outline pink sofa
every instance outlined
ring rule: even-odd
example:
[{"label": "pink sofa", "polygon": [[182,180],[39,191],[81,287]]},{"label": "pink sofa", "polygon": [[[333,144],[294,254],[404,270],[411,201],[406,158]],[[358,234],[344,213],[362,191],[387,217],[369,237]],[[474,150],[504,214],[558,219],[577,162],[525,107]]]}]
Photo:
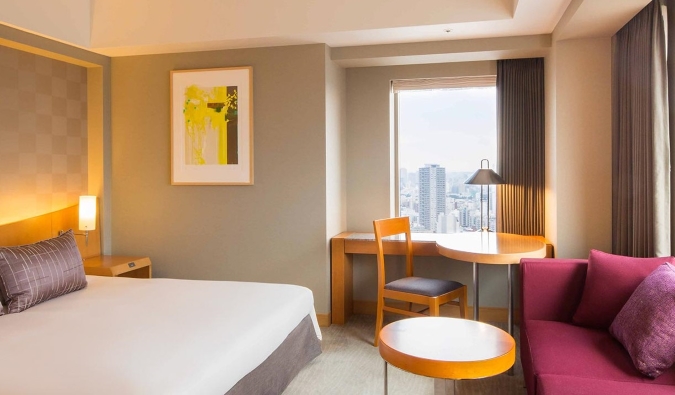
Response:
[{"label": "pink sofa", "polygon": [[622,394],[657,395],[675,394],[675,365],[655,379],[648,378],[637,371],[624,347],[605,330],[590,329],[572,324],[572,318],[581,299],[586,277],[587,260],[545,258],[541,259],[522,259],[521,264],[522,317],[521,324],[521,358],[528,395],[618,395]]}]

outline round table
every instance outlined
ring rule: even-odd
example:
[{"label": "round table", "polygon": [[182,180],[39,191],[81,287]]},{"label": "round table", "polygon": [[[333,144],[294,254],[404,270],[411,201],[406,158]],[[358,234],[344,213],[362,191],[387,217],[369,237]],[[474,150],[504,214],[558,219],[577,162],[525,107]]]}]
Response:
[{"label": "round table", "polygon": [[512,264],[518,264],[521,258],[542,258],[546,256],[546,244],[538,237],[496,232],[481,231],[464,233],[448,234],[438,238],[436,242],[439,253],[444,256],[454,259],[473,263],[473,303],[474,319],[479,320],[479,277],[478,264],[507,264],[508,298],[508,333],[513,335],[513,305]]},{"label": "round table", "polygon": [[387,394],[387,363],[412,373],[435,378],[456,380],[482,378],[496,375],[508,370],[515,362],[516,345],[512,336],[497,327],[471,320],[443,317],[417,317],[396,321],[384,327],[379,334],[379,352],[384,361],[384,393]]}]

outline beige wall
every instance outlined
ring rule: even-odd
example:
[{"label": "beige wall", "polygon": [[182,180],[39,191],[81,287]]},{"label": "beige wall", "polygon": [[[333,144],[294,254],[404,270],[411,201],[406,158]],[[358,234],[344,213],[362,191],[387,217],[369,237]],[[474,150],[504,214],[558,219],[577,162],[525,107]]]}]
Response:
[{"label": "beige wall", "polygon": [[553,103],[548,102],[548,135],[551,139],[547,144],[550,168],[547,174],[549,178],[547,184],[552,190],[553,196],[548,199],[547,204],[555,203],[548,212],[547,223],[547,236],[553,240],[557,257],[586,258],[591,248],[611,252],[611,157],[611,38],[557,41],[554,47],[554,55],[549,58],[551,65],[547,66],[547,88],[549,101],[554,93]]},{"label": "beige wall", "polygon": [[[6,26],[0,24],[0,45],[49,58],[72,65],[86,67],[87,92],[85,94],[87,101],[86,109],[88,150],[87,160],[88,164],[88,174],[87,189],[89,194],[96,194],[99,198],[99,206],[101,213],[100,219],[102,238],[102,248],[109,251],[110,243],[110,206],[109,202],[110,168],[110,59],[107,57],[35,35]],[[20,111],[25,111],[29,108],[18,102]],[[44,132],[44,129],[36,129],[36,133]],[[0,200],[0,205],[6,203]]]},{"label": "beige wall", "polygon": [[[556,41],[545,60],[546,98],[546,236],[552,240],[558,257],[586,258],[591,247],[609,252],[611,248],[611,38]],[[495,62],[476,62],[472,63],[452,63],[422,66],[402,66],[347,69],[348,127],[347,163],[348,229],[356,231],[372,231],[372,220],[393,214],[391,207],[393,190],[391,157],[392,147],[389,86],[390,79],[456,75],[475,75],[495,73]],[[481,267],[481,302],[483,306],[505,307],[506,273],[504,267]],[[355,282],[354,296],[356,300],[374,300],[376,271],[373,257],[356,257],[354,271]],[[470,265],[438,258],[417,259],[424,273],[471,283]]]},{"label": "beige wall", "polygon": [[557,166],[557,153],[555,144],[556,136],[556,104],[557,100],[556,95],[556,73],[557,45],[555,42],[550,51],[544,59],[545,77],[545,164],[545,236],[554,244],[554,253],[558,254],[556,250],[557,242],[557,216],[558,214],[556,197],[557,184],[556,180]]},{"label": "beige wall", "polygon": [[394,212],[393,198],[395,194],[393,156],[393,105],[390,99],[390,80],[395,79],[403,79],[496,74],[496,62],[492,61],[479,62],[450,63],[438,64],[380,67],[351,68],[347,70],[347,197],[348,201],[347,218],[347,226],[350,231],[372,232],[372,220],[391,216]]},{"label": "beige wall", "polygon": [[88,194],[87,155],[87,68],[0,45],[0,224],[12,222],[58,210],[78,204],[78,196]]},{"label": "beige wall", "polygon": [[[391,79],[422,78],[496,74],[496,61],[485,61],[403,66],[352,68],[347,70],[347,224],[349,231],[372,232],[372,223],[374,219],[389,217],[395,214],[394,201],[395,190],[394,179],[394,164],[393,122],[390,83]],[[416,274],[442,278],[449,278],[468,284],[472,283],[471,263],[452,261],[447,258],[416,258]],[[486,265],[481,267],[481,305],[486,306],[506,306],[506,268]],[[376,300],[376,269],[374,256],[357,256],[354,260],[354,300]],[[398,266],[398,274],[402,274],[404,267]]]},{"label": "beige wall", "polygon": [[[330,251],[329,244],[332,237],[347,229],[346,224],[346,209],[347,205],[346,192],[346,71],[330,60],[330,48],[326,47],[326,157],[326,261],[330,263]],[[326,276],[327,289],[330,289],[330,271]]]},{"label": "beige wall", "polygon": [[[113,254],[147,254],[153,261],[153,272],[157,277],[290,283],[306,286],[314,292],[317,313],[329,313],[329,266],[327,250],[327,139],[339,135],[340,129],[332,126],[327,134],[327,109],[332,120],[339,114],[340,71],[326,65],[326,47],[322,45],[296,46],[112,58],[112,80],[113,144],[112,148]],[[214,68],[231,66],[253,66],[254,186],[170,186],[170,147],[169,72],[173,70]]]},{"label": "beige wall", "polygon": [[[331,63],[325,45],[251,49],[115,58],[113,62],[114,98],[110,102],[110,59],[0,25],[0,44],[11,43],[88,67],[88,79],[99,81],[89,88],[89,120],[97,123],[89,128],[90,170],[95,159],[96,174],[89,176],[89,189],[101,197],[104,253],[147,254],[153,258],[156,276],[286,282],[304,285],[313,290],[318,313],[329,312],[327,238],[342,230],[371,231],[372,220],[393,214],[393,183],[389,83],[390,79],[495,73],[495,61],[342,69]],[[556,41],[546,59],[547,129],[547,236],[553,240],[559,257],[586,257],[590,248],[609,250],[611,237],[611,132],[610,43],[608,39]],[[169,186],[169,70],[253,65],[255,178],[254,186]],[[484,306],[505,306],[505,269],[490,266],[482,271],[482,301]],[[422,274],[453,278],[471,284],[470,265],[438,258],[419,261]],[[355,299],[374,299],[374,259],[356,259]],[[114,132],[111,136],[110,112],[114,112]]]}]

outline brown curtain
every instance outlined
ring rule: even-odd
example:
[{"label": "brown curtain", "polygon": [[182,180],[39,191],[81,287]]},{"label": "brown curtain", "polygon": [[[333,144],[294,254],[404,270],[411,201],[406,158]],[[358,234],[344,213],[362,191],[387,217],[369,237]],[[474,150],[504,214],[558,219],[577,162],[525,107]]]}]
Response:
[{"label": "brown curtain", "polygon": [[[667,8],[667,19],[666,26],[672,26],[666,31],[667,41],[667,70],[668,79],[667,88],[668,86],[669,133],[669,141],[675,141],[675,48],[675,20],[675,0],[664,0],[663,2]],[[671,226],[670,238],[671,254],[675,245],[675,229],[673,229],[675,222],[675,194],[671,192],[670,197],[670,206],[671,210],[670,219],[670,228]],[[670,176],[670,186],[675,185],[675,173],[671,169]],[[670,157],[673,159],[675,147],[672,143],[670,146]]]},{"label": "brown curtain", "polygon": [[498,135],[498,171],[507,184],[498,186],[497,231],[526,235],[544,235],[544,223],[545,213],[544,209],[545,173],[544,140],[545,126],[544,119],[544,58],[499,60],[497,66],[497,113]]},{"label": "brown curtain", "polygon": [[661,1],[655,0],[648,5],[613,37],[613,88],[612,161],[612,206],[613,220],[612,249],[615,254],[642,257],[670,255],[670,146],[668,112],[667,84],[664,22],[661,13]]}]

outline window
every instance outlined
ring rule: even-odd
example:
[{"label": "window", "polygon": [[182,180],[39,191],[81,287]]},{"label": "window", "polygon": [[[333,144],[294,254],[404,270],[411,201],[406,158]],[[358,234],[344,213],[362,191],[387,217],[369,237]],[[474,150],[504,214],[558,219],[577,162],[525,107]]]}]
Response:
[{"label": "window", "polygon": [[[399,196],[398,207],[400,216],[410,216],[412,232],[453,233],[480,230],[481,186],[463,184],[480,166],[482,159],[489,159],[491,169],[495,169],[497,154],[496,92],[494,76],[478,77],[393,81],[396,107],[397,155]],[[490,191],[490,206],[487,210],[488,225],[491,230],[496,230],[496,195],[494,187],[486,187],[485,192]]]}]

